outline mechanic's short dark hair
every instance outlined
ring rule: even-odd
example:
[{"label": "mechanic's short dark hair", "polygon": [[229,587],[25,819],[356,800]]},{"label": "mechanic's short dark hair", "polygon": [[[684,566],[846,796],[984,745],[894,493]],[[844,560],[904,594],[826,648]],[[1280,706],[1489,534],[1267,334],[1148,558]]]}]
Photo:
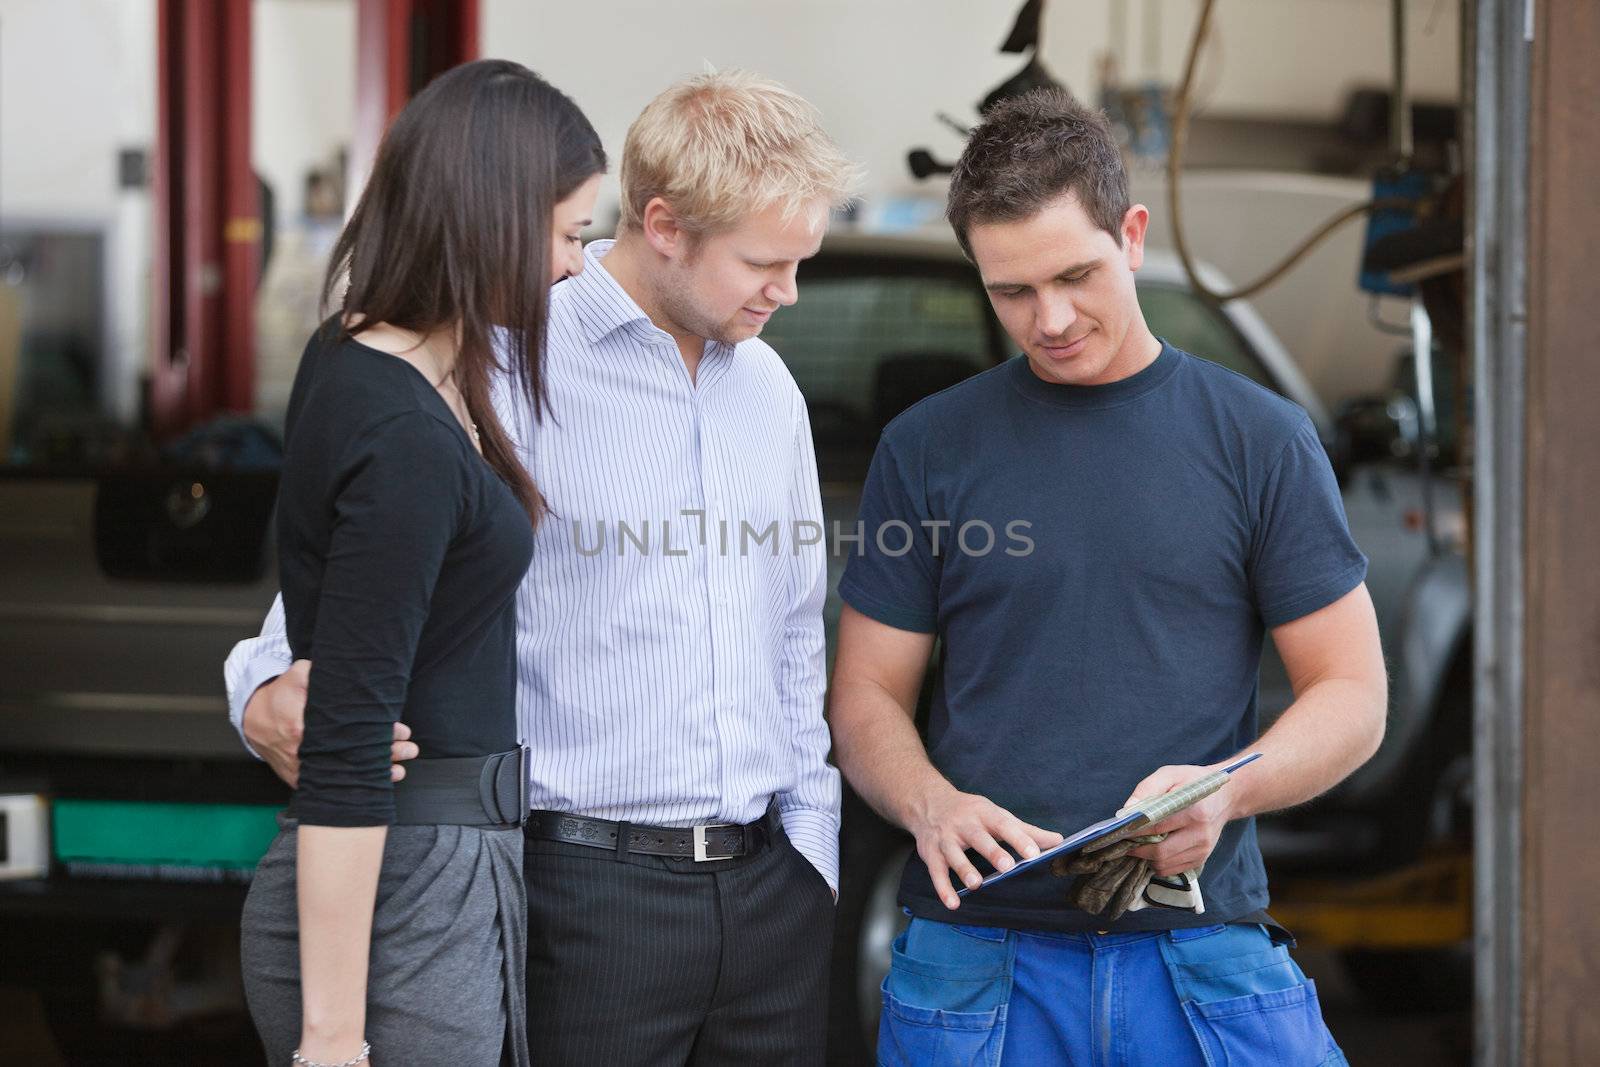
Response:
[{"label": "mechanic's short dark hair", "polygon": [[1065,88],[1039,88],[996,104],[972,133],[952,173],[947,206],[948,219],[964,251],[971,257],[968,230],[974,224],[1015,221],[1031,216],[1070,192],[1093,222],[1121,243],[1121,224],[1130,205],[1127,178],[1119,148],[1104,112],[1081,105]]}]

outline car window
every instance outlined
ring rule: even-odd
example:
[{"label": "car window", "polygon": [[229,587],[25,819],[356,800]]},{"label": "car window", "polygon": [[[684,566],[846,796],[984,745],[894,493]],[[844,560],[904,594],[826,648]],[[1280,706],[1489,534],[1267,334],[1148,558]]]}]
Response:
[{"label": "car window", "polygon": [[882,429],[893,417],[913,403],[994,364],[996,356],[987,303],[974,278],[951,274],[892,273],[908,269],[895,264],[810,263],[801,271],[799,303],[777,313],[762,335],[785,361],[807,401],[823,479],[861,479]]},{"label": "car window", "polygon": [[1221,311],[1191,291],[1162,285],[1140,285],[1138,295],[1147,323],[1154,334],[1180,349],[1229,368],[1276,392],[1282,391],[1243,338],[1232,326]]}]

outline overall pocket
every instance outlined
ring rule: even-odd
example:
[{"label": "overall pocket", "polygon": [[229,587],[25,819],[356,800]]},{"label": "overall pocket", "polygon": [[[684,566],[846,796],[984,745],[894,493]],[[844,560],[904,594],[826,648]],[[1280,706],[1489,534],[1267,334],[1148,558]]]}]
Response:
[{"label": "overall pocket", "polygon": [[999,1064],[1012,981],[1015,938],[1002,928],[958,926],[916,918],[894,942],[891,969],[883,984],[877,1060],[881,1067],[993,1067]]},{"label": "overall pocket", "polygon": [[1275,944],[1261,925],[1239,924],[1170,932],[1161,942],[1162,953],[1181,1005],[1210,1067],[1320,1067],[1346,1063],[1323,1020],[1314,983],[1307,979],[1283,946]]}]

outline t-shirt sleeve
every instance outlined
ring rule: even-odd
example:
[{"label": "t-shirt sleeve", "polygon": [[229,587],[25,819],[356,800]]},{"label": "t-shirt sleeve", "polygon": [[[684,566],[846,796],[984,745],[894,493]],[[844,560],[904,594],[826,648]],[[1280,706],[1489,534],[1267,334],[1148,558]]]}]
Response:
[{"label": "t-shirt sleeve", "polygon": [[1255,602],[1267,627],[1274,628],[1314,612],[1346,595],[1364,580],[1368,561],[1351,537],[1337,482],[1313,423],[1306,417],[1265,478],[1257,504],[1250,575]]},{"label": "t-shirt sleeve", "polygon": [[393,822],[393,795],[389,772],[392,724],[402,716],[416,651],[442,563],[463,516],[467,473],[462,445],[437,418],[415,411],[390,418],[352,444],[340,464],[329,548],[317,601],[295,814],[303,825],[381,826]]},{"label": "t-shirt sleeve", "polygon": [[902,419],[886,430],[877,447],[863,491],[856,530],[836,534],[840,547],[851,552],[839,588],[841,599],[863,614],[896,629],[921,633],[936,633],[940,565],[933,538],[942,531],[947,542],[949,530],[934,525],[926,494],[922,443]]}]

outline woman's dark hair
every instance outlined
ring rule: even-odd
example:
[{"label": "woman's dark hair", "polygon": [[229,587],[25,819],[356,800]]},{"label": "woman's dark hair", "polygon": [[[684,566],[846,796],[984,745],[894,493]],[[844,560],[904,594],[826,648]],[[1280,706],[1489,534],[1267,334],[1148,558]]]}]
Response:
[{"label": "woman's dark hair", "polygon": [[[541,417],[546,403],[542,367],[549,303],[552,208],[607,165],[603,148],[589,121],[569,98],[522,65],[504,60],[480,60],[459,66],[437,77],[401,110],[381,143],[366,189],[334,247],[322,293],[325,308],[343,275],[349,279],[340,307],[345,338],[379,322],[424,334],[457,324],[460,343],[454,373],[487,460],[537,524],[546,503],[515,453],[490,401],[491,374],[508,373]],[[493,347],[496,327],[504,329],[507,366],[499,366]]]}]

